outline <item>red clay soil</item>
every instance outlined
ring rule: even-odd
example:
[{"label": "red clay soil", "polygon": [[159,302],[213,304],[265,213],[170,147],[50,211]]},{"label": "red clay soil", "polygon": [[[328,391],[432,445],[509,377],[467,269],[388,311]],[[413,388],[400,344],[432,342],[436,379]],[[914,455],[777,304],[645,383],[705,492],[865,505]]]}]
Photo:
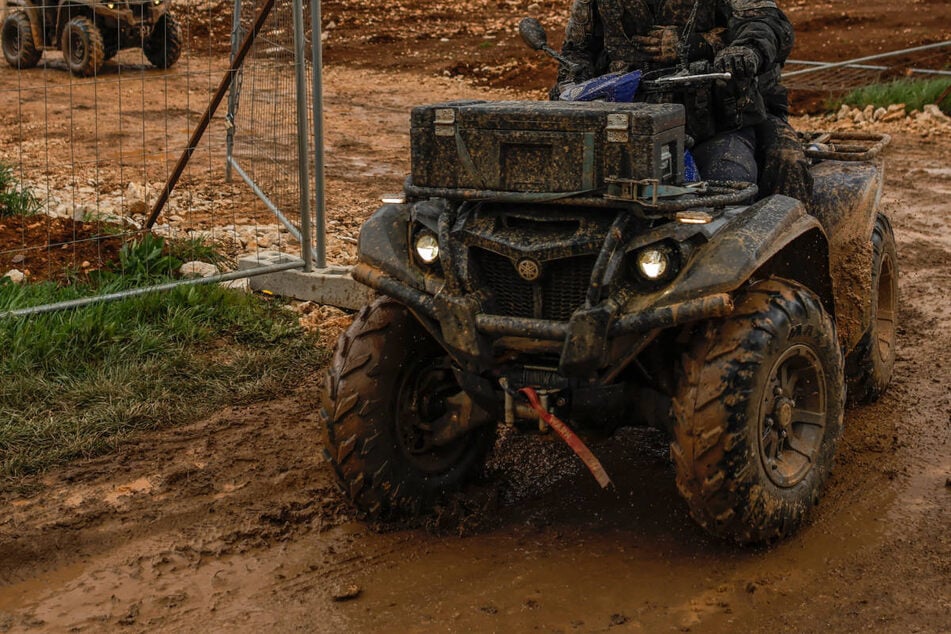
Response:
[{"label": "red clay soil", "polygon": [[[331,0],[322,2],[325,32],[325,58],[328,63],[379,69],[421,71],[432,74],[464,77],[480,85],[524,89],[546,88],[552,84],[557,66],[549,58],[527,49],[516,32],[518,20],[528,14],[539,18],[548,30],[552,46],[560,48],[571,0],[547,0],[531,3],[508,0],[467,0],[459,1],[423,0],[411,3],[367,0],[358,3]],[[797,40],[792,59],[838,61],[951,39],[951,17],[946,0],[914,0],[910,2],[833,0],[825,2],[796,0],[779,3],[796,28]],[[925,67],[944,68],[951,62],[948,50],[925,58],[919,57],[909,62]]]},{"label": "red clay soil", "polygon": [[53,218],[41,216],[14,216],[0,219],[0,276],[13,269],[21,271],[33,282],[51,280],[64,283],[70,280],[81,279],[90,273],[103,268],[110,262],[116,259],[123,240],[113,232],[106,234],[104,224],[80,222],[62,218]]}]

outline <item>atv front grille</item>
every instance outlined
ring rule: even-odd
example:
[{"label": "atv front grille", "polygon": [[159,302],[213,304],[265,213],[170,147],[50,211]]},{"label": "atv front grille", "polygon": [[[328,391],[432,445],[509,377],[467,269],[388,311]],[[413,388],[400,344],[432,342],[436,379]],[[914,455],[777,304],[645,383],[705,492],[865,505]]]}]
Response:
[{"label": "atv front grille", "polygon": [[584,304],[590,282],[591,275],[596,259],[595,255],[578,256],[549,261],[541,264],[541,277],[535,282],[526,281],[518,273],[514,264],[509,258],[481,248],[474,248],[473,258],[481,273],[483,282],[489,287],[494,297],[494,309],[499,315],[567,321],[575,310]]}]

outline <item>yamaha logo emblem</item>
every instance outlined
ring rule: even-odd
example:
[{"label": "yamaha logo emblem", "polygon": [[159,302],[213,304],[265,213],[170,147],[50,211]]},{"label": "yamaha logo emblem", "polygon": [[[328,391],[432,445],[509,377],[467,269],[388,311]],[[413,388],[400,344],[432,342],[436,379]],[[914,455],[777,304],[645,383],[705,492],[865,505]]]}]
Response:
[{"label": "yamaha logo emblem", "polygon": [[527,258],[519,261],[516,265],[517,272],[525,281],[533,282],[539,279],[541,273],[541,269],[539,264],[533,260]]}]

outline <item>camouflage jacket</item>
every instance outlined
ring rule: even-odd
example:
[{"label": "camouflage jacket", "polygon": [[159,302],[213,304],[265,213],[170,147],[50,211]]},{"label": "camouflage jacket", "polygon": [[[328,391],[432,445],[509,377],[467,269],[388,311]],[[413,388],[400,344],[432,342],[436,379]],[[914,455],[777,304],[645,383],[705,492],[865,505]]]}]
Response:
[{"label": "camouflage jacket", "polygon": [[660,65],[640,49],[632,37],[647,34],[655,26],[676,26],[686,31],[694,11],[692,27],[686,35],[685,51],[688,62],[712,61],[719,50],[728,45],[747,46],[758,52],[761,62],[760,75],[753,80],[720,82],[705,94],[686,96],[680,99],[687,107],[688,131],[700,141],[717,131],[752,125],[764,119],[767,111],[784,117],[787,110],[785,91],[779,83],[780,68],[791,51],[794,38],[791,24],[773,0],[573,0],[562,52],[564,56],[579,66],[572,77],[564,67],[559,73],[559,83],[584,80],[609,72],[640,69],[646,72],[657,70]]}]

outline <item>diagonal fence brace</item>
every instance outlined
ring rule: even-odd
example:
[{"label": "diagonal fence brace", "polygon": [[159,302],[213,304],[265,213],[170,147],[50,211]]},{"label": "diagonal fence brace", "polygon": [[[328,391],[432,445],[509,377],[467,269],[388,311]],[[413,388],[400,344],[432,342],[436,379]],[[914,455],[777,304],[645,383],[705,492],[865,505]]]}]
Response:
[{"label": "diagonal fence brace", "polygon": [[164,188],[152,209],[149,217],[145,225],[147,229],[151,229],[165,206],[173,190],[196,149],[218,107],[229,89],[236,73],[241,67],[257,36],[274,5],[275,0],[266,0],[252,27],[245,37],[229,68],[224,74],[212,99],[193,133],[186,147],[169,177]]}]

